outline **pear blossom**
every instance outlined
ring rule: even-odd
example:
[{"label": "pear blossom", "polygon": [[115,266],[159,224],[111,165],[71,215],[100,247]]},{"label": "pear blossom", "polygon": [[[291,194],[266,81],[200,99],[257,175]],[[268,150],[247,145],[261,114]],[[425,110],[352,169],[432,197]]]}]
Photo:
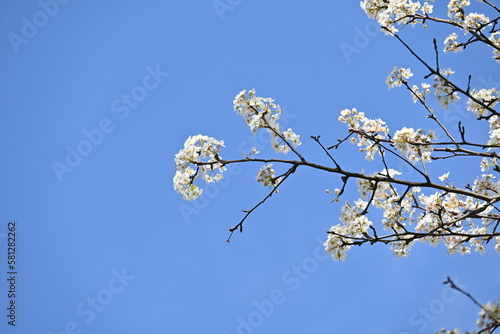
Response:
[{"label": "pear blossom", "polygon": [[448,6],[448,17],[453,20],[451,21],[460,22],[464,20],[464,7],[466,7],[470,5],[470,1],[468,0],[450,0]]},{"label": "pear blossom", "polygon": [[[479,319],[475,322],[479,328],[484,328],[492,323],[497,325],[500,321],[500,300],[496,300],[494,303],[490,301],[483,305],[479,313]],[[487,333],[489,332],[484,332]]]},{"label": "pear blossom", "polygon": [[362,236],[372,224],[362,212],[368,203],[362,200],[357,200],[354,206],[347,202],[344,205],[341,210],[341,214],[339,218],[343,225],[338,225],[332,226],[328,235],[328,238],[324,245],[327,252],[335,260],[345,261],[346,251],[350,249],[350,244],[349,239],[343,236],[356,237]]},{"label": "pear blossom", "polygon": [[478,118],[480,117],[487,116],[489,113],[488,109],[485,106],[492,108],[499,102],[500,96],[499,92],[496,87],[494,87],[489,89],[483,88],[479,90],[472,89],[470,93],[472,97],[476,100],[480,102],[480,103],[475,102],[474,100],[470,98],[467,104],[467,110],[472,111]]},{"label": "pear blossom", "polygon": [[446,181],[448,179],[450,172],[448,172],[439,177],[439,180],[444,181]]},{"label": "pear blossom", "polygon": [[407,80],[411,77],[413,76],[413,74],[409,68],[400,68],[394,67],[394,69],[392,70],[387,78],[386,82],[390,89],[392,88],[401,86]]},{"label": "pear blossom", "polygon": [[453,87],[447,81],[450,75],[456,73],[450,69],[441,69],[440,72],[441,76],[437,75],[434,76],[435,83],[433,86],[435,90],[435,94],[438,101],[443,109],[448,109],[450,103],[454,103],[460,99]]},{"label": "pear blossom", "polygon": [[489,158],[484,158],[481,160],[480,167],[482,172],[488,171],[490,167],[495,166],[496,168],[497,164],[497,158],[487,159]]},{"label": "pear blossom", "polygon": [[348,124],[348,128],[350,132],[354,132],[358,134],[358,138],[354,140],[350,140],[351,144],[356,144],[360,147],[360,152],[365,153],[365,158],[369,161],[374,160],[375,153],[380,152],[374,140],[381,139],[385,139],[389,131],[388,127],[384,121],[380,119],[368,119],[363,112],[358,112],[356,108],[351,109],[345,109],[340,112],[341,115],[337,118],[340,122]]},{"label": "pear blossom", "polygon": [[290,129],[283,131],[278,122],[282,112],[281,107],[273,102],[273,98],[264,98],[256,96],[255,88],[248,91],[244,90],[237,94],[233,102],[235,112],[244,118],[251,131],[255,134],[258,129],[266,129],[271,135],[271,147],[278,153],[287,154],[290,150],[290,144],[294,147],[301,145],[300,136],[296,134]]},{"label": "pear blossom", "polygon": [[384,33],[389,34],[399,32],[393,24],[404,25],[409,24],[414,25],[417,23],[414,18],[419,10],[426,14],[433,12],[433,6],[428,4],[427,2],[422,6],[419,1],[415,2],[410,0],[365,0],[360,3],[361,8],[364,10],[368,17],[377,20],[380,26],[384,28]]},{"label": "pear blossom", "polygon": [[273,164],[267,164],[261,168],[257,174],[256,178],[258,182],[264,186],[268,186],[270,187],[275,186],[280,183],[281,179],[282,178],[276,178],[275,172],[273,168],[272,169]]},{"label": "pear blossom", "polygon": [[[425,1],[421,8],[421,11],[425,14],[431,14],[433,11],[433,5],[431,5],[426,2]],[[432,1],[434,0],[430,0]]]},{"label": "pear blossom", "polygon": [[458,35],[454,32],[450,34],[449,34],[445,40],[444,41],[444,52],[454,52],[456,53],[460,51],[463,51],[463,46],[457,42]]},{"label": "pear blossom", "polygon": [[421,83],[422,90],[416,85],[412,85],[411,92],[412,90],[412,99],[414,103],[415,103],[420,100],[421,101],[425,101],[428,93],[430,93],[430,89],[431,85],[427,83]]},{"label": "pear blossom", "polygon": [[495,62],[500,62],[500,31],[495,31],[494,33],[493,31],[488,39],[492,42],[495,47],[495,48],[492,49],[493,54],[493,58],[497,61]]},{"label": "pear blossom", "polygon": [[[191,136],[185,141],[184,146],[175,156],[176,172],[173,179],[174,189],[181,194],[183,198],[191,201],[201,196],[203,190],[193,183],[201,176],[207,183],[218,182],[223,178],[223,173],[226,169],[224,165],[220,162],[219,150],[224,146],[224,142],[208,136],[199,134],[201,135]],[[198,165],[201,163],[207,163],[203,165]]]},{"label": "pear blossom", "polygon": [[475,13],[470,13],[465,17],[463,25],[464,33],[465,34],[469,33],[470,30],[481,30],[489,23],[490,19],[483,14]]},{"label": "pear blossom", "polygon": [[426,135],[423,129],[417,129],[416,131],[412,128],[403,127],[394,134],[393,139],[395,148],[413,163],[420,161],[427,163],[431,162],[431,156],[433,149],[431,141],[436,139],[435,131],[430,130]]}]

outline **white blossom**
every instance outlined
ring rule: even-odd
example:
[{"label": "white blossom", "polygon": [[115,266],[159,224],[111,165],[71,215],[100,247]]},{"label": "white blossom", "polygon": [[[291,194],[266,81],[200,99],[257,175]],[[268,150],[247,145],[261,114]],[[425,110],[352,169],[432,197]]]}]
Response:
[{"label": "white blossom", "polygon": [[411,77],[413,76],[413,74],[409,68],[400,68],[394,67],[394,69],[390,72],[388,77],[387,78],[386,82],[390,89],[392,88],[401,86],[407,80]]},{"label": "white blossom", "polygon": [[448,109],[450,103],[454,103],[460,99],[453,87],[448,82],[448,77],[455,72],[450,69],[441,69],[440,72],[441,76],[437,75],[434,76],[435,83],[433,86],[435,90],[435,94],[438,101],[443,109]]},{"label": "white blossom", "polygon": [[420,100],[425,102],[427,94],[431,93],[430,92],[430,84],[426,83],[421,83],[422,91],[417,85],[413,85],[411,89],[413,94],[412,95],[412,99],[414,103],[415,103]]},{"label": "white blossom", "polygon": [[384,33],[388,34],[395,33],[399,30],[393,24],[404,25],[409,24],[413,25],[417,23],[417,21],[413,19],[419,10],[425,14],[433,12],[432,6],[425,2],[423,8],[419,1],[415,2],[410,0],[365,0],[360,3],[361,8],[364,10],[368,17],[377,20],[380,26],[384,28]]},{"label": "white blossom", "polygon": [[267,164],[261,168],[257,174],[256,178],[258,182],[264,186],[268,186],[270,187],[275,186],[280,183],[281,179],[276,177],[274,169],[272,168],[273,164]]},{"label": "white blossom", "polygon": [[496,324],[500,321],[500,305],[499,300],[498,300],[493,303],[490,301],[483,305],[482,308],[479,313],[479,318],[476,323],[479,328],[483,328],[487,326],[487,325],[491,323]]},{"label": "white blossom", "polygon": [[494,31],[496,32],[492,32],[489,38],[490,41],[494,44],[496,48],[492,48],[493,56],[493,58],[497,61],[495,62],[500,62],[500,31]]},{"label": "white blossom", "polygon": [[467,110],[472,111],[478,118],[484,116],[488,116],[489,112],[486,106],[492,108],[497,104],[500,99],[499,92],[496,87],[488,89],[484,88],[479,90],[473,89],[471,90],[470,95],[479,102],[475,102],[472,98],[469,98]]},{"label": "white blossom", "polygon": [[456,53],[463,50],[463,46],[457,42],[458,35],[454,32],[450,34],[449,34],[445,40],[444,42],[445,46],[444,48],[444,52],[454,52]]},{"label": "white blossom", "polygon": [[234,111],[238,114],[243,117],[250,130],[255,134],[258,129],[266,129],[271,135],[271,147],[277,152],[287,154],[290,150],[290,144],[294,147],[301,145],[300,136],[296,134],[290,129],[282,131],[278,122],[282,112],[280,106],[274,103],[272,98],[264,98],[255,96],[255,88],[247,92],[244,90],[237,94],[233,102],[234,106]]},{"label": "white blossom", "polygon": [[480,167],[482,172],[489,170],[489,168],[494,166],[495,168],[497,165],[497,158],[493,158],[489,159],[488,158],[484,158],[481,160]]},{"label": "white blossom", "polygon": [[431,141],[436,139],[435,131],[430,130],[426,135],[423,129],[417,129],[416,131],[412,128],[403,127],[394,134],[393,139],[395,148],[413,163],[420,161],[424,163],[431,162],[431,156],[433,149]]},{"label": "white blossom", "polygon": [[483,174],[482,173],[481,178],[477,178],[474,182],[472,189],[476,194],[490,195],[497,196],[500,192],[500,185],[499,183],[494,181],[496,177],[492,174]]},{"label": "white blossom", "polygon": [[468,0],[450,0],[448,6],[448,16],[452,21],[459,22],[463,21],[464,17],[464,7],[466,7],[470,5],[470,1]]},{"label": "white blossom", "polygon": [[443,182],[447,180],[449,176],[450,172],[448,172],[439,177],[439,180],[443,181]]},{"label": "white blossom", "polygon": [[483,14],[475,13],[471,13],[466,16],[464,20],[463,25],[464,34],[468,34],[470,30],[477,31],[479,31],[483,29],[487,24],[490,21],[488,17],[487,17]]},{"label": "white blossom", "polygon": [[388,127],[384,121],[380,119],[368,119],[363,112],[358,112],[356,108],[352,109],[345,109],[341,111],[338,119],[340,122],[348,124],[348,130],[357,134],[359,139],[349,141],[353,144],[357,143],[360,148],[360,152],[365,153],[365,158],[369,161],[373,160],[375,153],[380,152],[373,139],[385,139],[389,131]]},{"label": "white blossom", "polygon": [[[191,136],[185,141],[184,146],[175,156],[176,172],[172,182],[175,190],[180,193],[183,198],[191,201],[197,198],[202,194],[203,190],[193,183],[201,176],[207,183],[218,182],[223,178],[222,172],[227,169],[219,162],[221,159],[219,155],[220,148],[224,146],[224,142],[204,135]],[[203,165],[197,165],[200,163],[207,163]]]}]

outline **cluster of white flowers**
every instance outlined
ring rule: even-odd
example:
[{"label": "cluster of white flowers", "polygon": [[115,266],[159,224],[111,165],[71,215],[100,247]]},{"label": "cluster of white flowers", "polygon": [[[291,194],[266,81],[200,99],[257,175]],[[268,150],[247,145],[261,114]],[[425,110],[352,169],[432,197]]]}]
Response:
[{"label": "cluster of white flowers", "polygon": [[359,140],[351,140],[352,145],[356,143],[360,147],[360,152],[366,152],[365,158],[369,161],[374,160],[374,154],[379,151],[374,140],[381,139],[385,139],[389,131],[389,130],[385,122],[380,119],[368,119],[363,112],[358,112],[356,108],[351,109],[345,109],[340,112],[339,122],[348,124],[349,131],[356,132]]},{"label": "cluster of white flowers", "polygon": [[[492,24],[491,23],[490,19],[482,13],[470,13],[466,15],[464,8],[470,5],[470,0],[450,0],[448,7],[448,16],[452,22],[459,24],[463,30],[465,35],[472,31],[477,35],[479,33],[487,36],[488,32],[486,32],[484,28]],[[462,44],[457,42],[458,35],[455,33],[451,33],[444,41],[445,46],[444,51],[458,52],[463,50]],[[500,32],[496,30],[492,30],[488,39],[492,42],[493,46],[492,50],[494,59],[498,62],[500,62]]]},{"label": "cluster of white flowers", "polygon": [[280,127],[278,121],[281,115],[281,107],[274,103],[274,99],[268,98],[256,97],[254,89],[248,91],[244,90],[237,94],[233,102],[235,112],[242,116],[252,132],[255,134],[258,129],[266,129],[272,135],[272,148],[277,152],[287,154],[290,150],[290,145],[296,147],[301,145],[300,136],[296,134],[290,128],[284,132]]},{"label": "cluster of white flowers", "polygon": [[460,99],[453,87],[447,81],[449,76],[455,72],[450,69],[440,69],[441,76],[437,75],[434,76],[435,83],[433,86],[435,90],[435,94],[438,101],[443,109],[448,109],[450,103],[454,103]]},{"label": "cluster of white flowers", "polygon": [[[356,201],[354,207],[348,202],[342,207],[341,211],[340,220],[343,224],[334,225],[330,230],[325,246],[326,251],[336,260],[340,260],[344,261],[346,256],[346,251],[350,249],[352,242],[351,238],[356,239],[356,238],[367,237],[369,228],[373,224],[365,215],[365,210],[368,202],[363,199],[371,198],[371,204],[383,211],[383,220],[384,230],[389,229],[397,233],[404,233],[407,219],[409,218],[403,215],[408,214],[412,223],[415,210],[412,206],[414,199],[421,190],[417,187],[413,188],[405,194],[404,199],[400,197],[390,182],[377,182],[365,179],[357,179],[358,188],[361,198]],[[414,241],[405,239],[411,239],[410,235],[401,235],[393,238],[391,248],[395,256],[400,257],[405,257],[409,255],[409,251]],[[391,178],[402,173],[398,171],[390,169],[381,172],[373,174],[369,176],[385,176]]]},{"label": "cluster of white flowers", "polygon": [[275,186],[281,182],[281,178],[276,178],[275,172],[273,168],[272,169],[273,164],[267,164],[261,168],[257,174],[256,178],[258,182],[264,186],[268,186],[271,187]]},{"label": "cluster of white flowers", "polygon": [[406,80],[413,76],[413,73],[412,73],[410,68],[404,69],[406,68],[402,68],[394,67],[394,68],[389,74],[387,78],[386,82],[389,87],[389,89],[400,86],[404,83],[406,83]]},{"label": "cluster of white flowers", "polygon": [[493,57],[496,61],[500,63],[500,31],[494,31],[496,32],[492,32],[489,38],[489,39],[493,44],[495,46],[493,49]]},{"label": "cluster of white flowers", "polygon": [[[383,29],[384,33],[389,34],[393,34],[399,31],[394,25],[397,24],[404,26],[409,24],[413,26],[418,23],[422,23],[426,27],[425,22],[433,11],[433,6],[426,2],[422,4],[418,1],[404,0],[364,0],[359,4],[369,18],[375,19]],[[482,13],[471,12],[466,15],[465,10],[470,4],[470,0],[450,0],[447,5],[449,22],[456,26],[460,27],[466,35],[472,31],[475,35],[480,34],[486,36],[490,34],[488,38],[493,44],[493,58],[500,63],[500,33],[497,29],[490,32],[485,32],[485,27],[491,25],[490,19]],[[444,52],[458,52],[463,50],[463,45],[457,41],[458,35],[454,32],[447,36],[444,42],[445,45]],[[437,18],[429,18],[441,22],[447,22],[446,20]]]},{"label": "cluster of white flowers", "polygon": [[[175,156],[176,172],[173,181],[174,189],[181,194],[183,198],[191,201],[197,198],[202,194],[203,190],[193,183],[198,179],[201,174],[206,183],[219,182],[223,177],[222,172],[227,169],[219,162],[221,160],[219,154],[220,148],[224,146],[224,142],[204,135],[191,136],[185,141],[184,146]],[[209,163],[204,165],[199,163]]]},{"label": "cluster of white flowers", "polygon": [[460,331],[462,331],[458,328],[452,329],[454,330],[449,330],[449,331],[443,328],[439,331],[435,333],[438,334],[460,334]]},{"label": "cluster of white flowers", "polygon": [[[482,234],[487,233],[486,228],[490,221],[486,218],[481,221],[483,225],[479,227],[475,225],[473,220],[469,219],[464,220],[460,219],[469,212],[480,208],[485,205],[477,200],[470,197],[460,196],[456,194],[452,193],[445,194],[437,192],[428,196],[422,193],[418,198],[424,209],[417,221],[415,231],[420,232],[433,232],[436,236],[430,236],[419,240],[423,242],[428,242],[435,247],[442,239],[450,254],[458,253],[462,255],[471,253],[471,246],[475,247],[475,251],[482,254],[485,250],[484,245],[488,238],[474,238],[468,239],[467,235]],[[454,232],[450,235],[442,236],[437,236],[439,233],[447,231]],[[491,211],[492,207],[486,207],[482,214],[486,214]]]},{"label": "cluster of white flowers", "polygon": [[[435,90],[435,94],[438,101],[443,108],[447,109],[450,103],[454,103],[460,99],[453,87],[447,81],[449,76],[455,72],[450,69],[441,69],[440,72],[441,76],[437,75],[434,78],[435,82],[433,86]],[[399,87],[403,84],[407,84],[407,80],[413,76],[410,68],[401,68],[395,67],[389,74],[386,80],[389,90],[395,87]],[[413,85],[411,89],[412,93],[412,98],[414,103],[419,100],[424,101],[428,93],[430,93],[430,85],[426,83],[421,84],[422,89],[421,91],[417,85]]]},{"label": "cluster of white flowers", "polygon": [[391,243],[391,251],[392,249],[394,255],[398,258],[404,257],[405,258],[409,256],[411,248],[415,241],[411,240],[412,238],[411,236],[407,235],[403,236],[397,238],[399,239]]},{"label": "cluster of white flowers", "polygon": [[360,3],[361,7],[370,18],[377,20],[381,27],[385,27],[384,32],[387,34],[399,32],[394,25],[396,23],[402,25],[410,24],[413,25],[417,23],[416,14],[420,11],[424,16],[433,12],[433,6],[425,2],[422,6],[419,1],[415,2],[410,0],[365,0]]},{"label": "cluster of white flowers", "polygon": [[463,46],[457,42],[458,36],[454,31],[453,33],[449,34],[443,43],[445,45],[444,50],[444,52],[454,52],[456,53],[463,50]]},{"label": "cluster of white flowers", "polygon": [[[398,232],[402,232],[407,218],[401,215],[407,212],[412,217],[415,211],[412,208],[411,204],[415,194],[420,193],[420,188],[416,187],[412,188],[402,200],[393,186],[388,182],[376,182],[364,179],[357,179],[358,191],[363,199],[367,199],[369,196],[373,196],[372,203],[376,208],[383,210],[384,219],[382,221],[385,230],[392,230]],[[378,176],[383,175],[392,178],[397,175],[401,175],[401,172],[390,168],[389,170],[373,174],[370,176]],[[376,194],[372,194],[374,190]]]},{"label": "cluster of white flowers", "polygon": [[290,127],[288,130],[282,132],[282,135],[285,140],[293,144],[294,147],[301,145],[300,139],[300,135],[295,134]]},{"label": "cluster of white flowers", "polygon": [[489,170],[490,167],[494,167],[498,166],[497,162],[497,158],[493,158],[489,159],[487,158],[483,158],[480,163],[481,171],[484,172],[488,170]]},{"label": "cluster of white flowers", "polygon": [[340,220],[344,225],[339,224],[331,227],[327,240],[324,244],[327,253],[335,260],[345,261],[346,255],[346,251],[350,249],[352,241],[345,237],[346,236],[353,238],[361,237],[366,234],[367,231],[372,224],[372,222],[361,212],[366,208],[367,202],[360,199],[355,202],[355,206],[353,206],[348,202],[345,203],[341,210]]},{"label": "cluster of white flowers", "polygon": [[483,174],[480,176],[482,177],[475,180],[472,189],[475,193],[479,194],[483,194],[489,196],[496,196],[500,194],[500,183],[493,180],[496,178],[493,174]]},{"label": "cluster of white flowers", "polygon": [[498,89],[494,87],[489,89],[484,88],[479,90],[473,89],[471,90],[470,95],[476,100],[480,102],[480,103],[475,102],[473,99],[469,99],[467,106],[467,110],[472,111],[478,118],[480,117],[487,116],[489,113],[488,109],[485,108],[485,106],[492,108],[500,101],[500,97]]},{"label": "cluster of white flowers", "polygon": [[492,323],[497,325],[500,321],[500,301],[497,300],[493,303],[490,301],[484,305],[479,313],[479,318],[476,323],[480,329],[484,328],[488,326]]},{"label": "cluster of white flowers", "polygon": [[[200,176],[206,183],[219,182],[223,177],[223,173],[226,169],[219,155],[219,151],[224,145],[224,141],[203,135],[190,136],[185,142],[184,147],[175,156],[176,172],[173,179],[173,185],[175,190],[180,193],[183,198],[191,201],[201,196],[203,190],[194,183]],[[243,90],[234,99],[234,110],[244,118],[251,131],[255,134],[258,129],[267,129],[272,136],[272,146],[277,152],[288,153],[294,147],[301,145],[300,136],[296,134],[290,129],[283,131],[279,126],[278,121],[281,115],[281,108],[270,98],[257,97],[254,90],[247,91]],[[257,181],[266,186],[273,186],[280,182],[281,178],[276,178],[272,165],[266,165],[257,173]],[[247,158],[260,152],[253,147]]]},{"label": "cluster of white flowers", "polygon": [[[370,199],[370,204],[383,212],[383,222],[384,230],[392,230],[395,234],[391,241],[391,249],[396,257],[407,257],[415,241],[426,242],[433,246],[437,245],[442,241],[450,254],[470,254],[473,247],[475,252],[484,253],[485,249],[484,245],[490,241],[488,235],[489,229],[496,221],[494,216],[489,216],[494,207],[485,202],[471,197],[448,192],[438,192],[428,195],[422,193],[420,187],[412,187],[404,192],[404,196],[400,195],[390,179],[402,173],[393,169],[389,169],[369,175],[366,179],[357,179],[358,188],[361,198],[357,200],[354,207],[348,202],[342,207],[340,221],[344,224],[339,224],[332,227],[325,245],[327,252],[336,260],[345,260],[346,253],[357,238],[369,238],[368,230],[372,223],[364,216],[368,204],[365,200]],[[500,182],[493,182],[494,175],[486,174],[475,181],[471,190],[475,193],[490,196],[497,196],[500,192]],[[482,217],[479,221],[466,217],[469,212],[481,212]],[[415,233],[431,233],[425,237],[415,238],[408,228],[413,225]],[[500,237],[495,237],[495,250],[500,251]],[[376,181],[372,178],[384,176],[389,179]],[[446,173],[440,179],[447,180],[450,173]],[[479,234],[486,235],[483,237],[468,237]],[[340,193],[336,189],[335,194]]]},{"label": "cluster of white flowers", "polygon": [[500,118],[496,114],[489,119],[490,130],[489,133],[489,138],[488,145],[500,145]]},{"label": "cluster of white flowers", "polygon": [[346,253],[351,247],[351,241],[346,235],[346,226],[340,225],[331,226],[333,227],[329,231],[327,240],[324,244],[326,252],[336,261],[345,261],[346,257]]},{"label": "cluster of white flowers", "polygon": [[450,0],[447,7],[448,7],[448,17],[454,22],[461,22],[464,20],[465,16],[464,12],[464,8],[470,5],[470,1],[468,0]]},{"label": "cluster of white flowers", "polygon": [[[390,90],[391,89],[396,87],[400,87],[403,83],[404,84],[408,85],[407,80],[413,76],[410,68],[399,68],[395,67],[389,74],[386,80],[386,82]],[[431,85],[427,83],[421,83],[421,90],[417,85],[413,85],[410,89],[412,93],[412,99],[415,104],[418,101],[425,101],[427,94],[429,94]]]},{"label": "cluster of white flowers", "polygon": [[413,163],[420,161],[424,163],[431,162],[431,156],[433,149],[430,141],[437,139],[434,131],[430,130],[426,135],[423,129],[417,129],[416,131],[412,128],[403,127],[394,134],[393,139],[395,148]]},{"label": "cluster of white flowers", "polygon": [[418,100],[425,101],[427,96],[430,92],[430,89],[431,85],[427,83],[421,83],[422,91],[417,85],[413,85],[411,89],[413,94],[412,95],[412,99],[415,104]]},{"label": "cluster of white flowers", "polygon": [[462,26],[465,34],[470,33],[468,32],[472,30],[475,31],[479,31],[481,30],[489,23],[490,19],[483,14],[475,13],[469,13],[465,18]]}]

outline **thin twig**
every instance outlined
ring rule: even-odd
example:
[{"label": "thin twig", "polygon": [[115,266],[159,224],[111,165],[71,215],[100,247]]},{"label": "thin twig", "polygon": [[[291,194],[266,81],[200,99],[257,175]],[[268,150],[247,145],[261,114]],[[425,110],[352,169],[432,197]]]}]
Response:
[{"label": "thin twig", "polygon": [[226,241],[229,243],[232,236],[235,230],[238,229],[242,232],[243,232],[243,224],[247,217],[256,209],[265,202],[275,193],[278,188],[290,175],[294,173],[298,166],[299,165],[293,165],[284,175],[283,177],[272,189],[262,200],[249,210],[245,210],[246,214],[245,215],[238,224],[233,227],[229,229],[230,233],[229,237]]},{"label": "thin twig", "polygon": [[335,164],[336,168],[340,169],[340,166],[323,145],[320,141],[320,135],[316,136],[311,136],[311,138],[317,142],[327,155],[332,161]]},{"label": "thin twig", "polygon": [[480,308],[486,313],[487,313],[489,317],[493,320],[499,325],[500,325],[500,319],[497,319],[495,315],[493,314],[476,300],[471,294],[465,291],[459,287],[452,281],[450,277],[447,277],[447,280],[442,284],[449,284],[451,288],[456,290],[460,292],[466,296],[475,304]]}]

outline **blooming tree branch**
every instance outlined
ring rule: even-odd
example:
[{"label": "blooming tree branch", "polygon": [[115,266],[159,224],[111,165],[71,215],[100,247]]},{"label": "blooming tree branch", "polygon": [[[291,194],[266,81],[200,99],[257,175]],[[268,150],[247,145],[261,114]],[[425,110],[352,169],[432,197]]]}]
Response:
[{"label": "blooming tree branch", "polygon": [[[237,94],[233,102],[235,112],[242,117],[252,133],[266,130],[271,136],[270,145],[278,155],[292,153],[296,159],[277,157],[257,157],[260,152],[254,147],[244,159],[223,159],[220,154],[225,142],[211,137],[200,135],[189,137],[175,158],[177,171],[174,177],[174,188],[186,200],[193,200],[201,195],[200,181],[211,183],[221,181],[228,165],[249,163],[262,165],[256,176],[257,182],[270,189],[267,195],[249,210],[244,210],[245,216],[230,230],[229,241],[236,230],[243,232],[244,223],[250,214],[276,194],[280,186],[300,168],[310,168],[340,176],[339,187],[326,191],[332,203],[339,202],[354,179],[360,197],[353,201],[345,201],[340,210],[339,222],[327,231],[325,249],[334,260],[344,261],[348,250],[354,246],[381,243],[389,246],[396,257],[407,257],[416,241],[435,246],[442,242],[450,254],[484,253],[489,243],[500,254],[500,183],[497,179],[500,142],[500,114],[495,108],[500,100],[500,93],[497,87],[476,88],[471,86],[472,77],[468,76],[467,87],[462,87],[452,79],[453,69],[441,69],[437,41],[433,40],[435,59],[434,66],[417,54],[398,33],[398,29],[419,24],[444,24],[464,33],[462,42],[454,31],[445,38],[443,51],[457,53],[474,44],[481,43],[492,50],[494,62],[500,63],[500,9],[487,0],[477,2],[495,18],[469,11],[470,0],[448,0],[447,18],[432,17],[433,5],[407,0],[363,0],[360,5],[366,14],[380,24],[381,30],[397,39],[423,66],[429,72],[423,78],[432,82],[410,83],[414,75],[410,68],[394,68],[385,80],[389,88],[403,87],[408,90],[414,103],[418,102],[427,115],[445,135],[440,139],[435,131],[405,127],[391,132],[388,124],[380,118],[370,118],[355,108],[341,110],[337,121],[346,125],[347,134],[330,145],[325,145],[319,135],[311,137],[331,163],[326,165],[307,160],[300,151],[301,139],[291,128],[285,129],[280,125],[281,107],[271,98],[258,97],[255,90],[244,90]],[[432,92],[440,109],[447,109],[462,99],[467,99],[467,110],[483,125],[489,129],[487,141],[466,139],[466,126],[460,121],[456,124],[458,133],[446,126],[440,119],[428,97]],[[355,145],[368,162],[379,161],[383,169],[371,173],[346,169],[334,153],[339,147],[349,144]],[[478,176],[460,185],[446,172],[440,176],[431,168],[436,162],[467,159],[476,163]],[[499,301],[481,306],[479,333],[491,333],[499,327]],[[372,222],[373,210],[380,210],[382,218]],[[286,172],[276,175],[275,166],[285,166]],[[408,166],[409,172],[403,173],[392,166]],[[449,280],[451,287],[468,295]],[[451,334],[459,332],[443,330],[439,333]]]}]

